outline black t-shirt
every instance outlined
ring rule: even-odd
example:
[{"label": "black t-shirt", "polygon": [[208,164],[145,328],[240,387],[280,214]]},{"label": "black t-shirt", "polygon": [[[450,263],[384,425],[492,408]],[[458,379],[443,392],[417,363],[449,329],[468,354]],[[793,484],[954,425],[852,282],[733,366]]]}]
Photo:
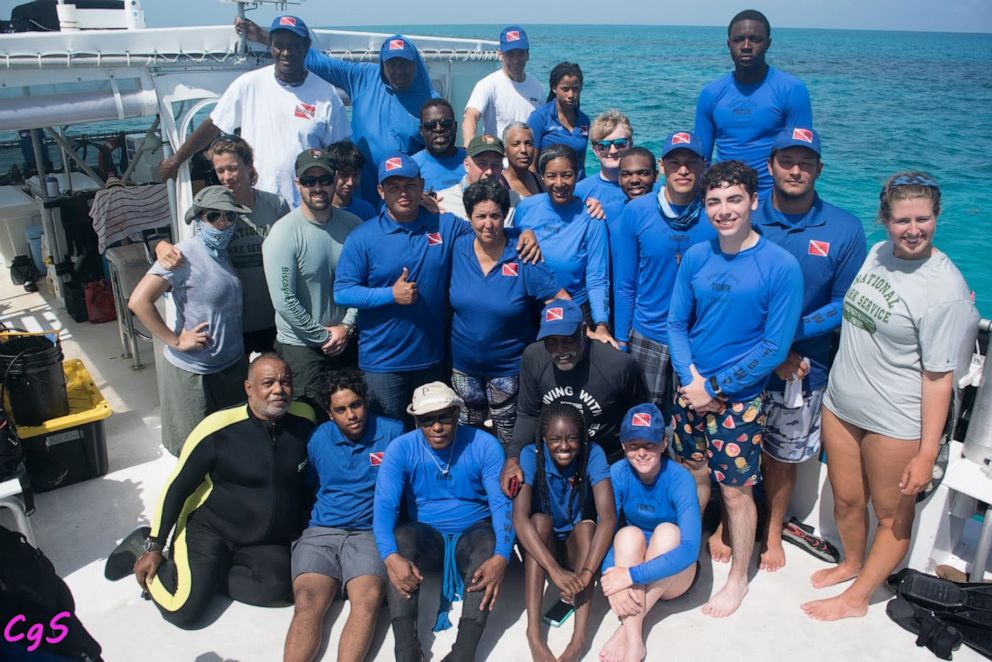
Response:
[{"label": "black t-shirt", "polygon": [[611,463],[623,455],[618,439],[620,423],[629,408],[648,401],[649,397],[639,368],[631,356],[597,341],[590,342],[586,356],[572,371],[562,371],[556,368],[542,342],[538,341],[528,346],[522,356],[516,421],[509,450],[509,457],[518,458],[522,448],[536,439],[538,418],[544,405],[560,401],[580,407],[586,419],[591,441],[598,442]]}]

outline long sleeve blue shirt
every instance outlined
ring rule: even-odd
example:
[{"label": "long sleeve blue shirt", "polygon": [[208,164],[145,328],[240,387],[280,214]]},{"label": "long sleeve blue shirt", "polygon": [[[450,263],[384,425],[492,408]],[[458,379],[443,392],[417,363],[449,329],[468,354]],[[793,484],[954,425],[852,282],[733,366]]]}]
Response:
[{"label": "long sleeve blue shirt", "polygon": [[[662,458],[662,468],[653,484],[647,485],[640,480],[624,458],[611,467],[610,476],[618,517],[629,525],[639,527],[648,539],[660,523],[673,523],[680,529],[680,544],[672,550],[628,569],[635,584],[647,584],[679,573],[697,560],[701,539],[701,518],[695,482],[688,470],[673,461]],[[601,567],[604,571],[615,566],[614,550],[611,546]]]},{"label": "long sleeve blue shirt", "polygon": [[411,431],[394,440],[384,458],[376,484],[373,530],[380,556],[384,560],[397,549],[394,533],[402,501],[410,520],[429,525],[442,534],[461,533],[482,520],[491,518],[496,539],[495,552],[508,560],[514,539],[511,504],[500,488],[499,477],[504,460],[502,448],[496,438],[485,432],[466,426],[459,426],[451,446],[440,451],[432,450],[420,430]]},{"label": "long sleeve blue shirt", "polygon": [[[798,327],[803,295],[802,275],[797,261],[786,250],[759,236],[756,244],[731,256],[721,253],[718,239],[694,245],[683,256],[670,305],[668,321],[669,347],[673,366],[683,385],[693,381],[690,367],[693,363],[704,378],[714,376],[729,401],[736,402],[752,399],[762,392],[770,374],[786,357]],[[715,395],[707,382],[707,391]]]},{"label": "long sleeve blue shirt", "polygon": [[[865,259],[867,252],[866,239],[862,223],[855,216],[816,197],[810,210],[800,219],[790,219],[775,209],[770,195],[751,217],[755,228],[766,238],[785,249],[798,260],[804,281],[802,316],[792,349],[810,360],[810,371],[803,383],[804,390],[820,389],[826,385],[832,332],[841,326],[843,298]],[[766,387],[770,390],[783,391],[786,384],[773,372]]]}]

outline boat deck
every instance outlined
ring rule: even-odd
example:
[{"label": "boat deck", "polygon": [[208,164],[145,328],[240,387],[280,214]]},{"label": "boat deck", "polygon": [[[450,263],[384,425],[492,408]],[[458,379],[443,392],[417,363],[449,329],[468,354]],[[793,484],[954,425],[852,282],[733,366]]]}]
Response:
[{"label": "boat deck", "polygon": [[[166,623],[151,603],[144,601],[132,577],[113,583],[103,579],[103,565],[111,549],[135,527],[148,522],[163,484],[175,461],[159,444],[159,407],[150,345],[142,345],[144,369],[132,372],[130,360],[122,357],[116,324],[76,324],[40,294],[27,294],[4,274],[0,279],[0,320],[27,329],[62,328],[66,358],[81,358],[115,413],[105,421],[109,452],[109,472],[105,476],[37,495],[37,511],[31,519],[38,542],[73,591],[79,618],[102,645],[106,661],[264,661],[280,659],[284,639],[292,614],[292,608],[255,608],[217,598],[213,622],[198,631],[181,631]],[[931,652],[914,646],[914,637],[887,619],[884,608],[890,593],[879,590],[865,618],[824,624],[808,619],[800,609],[801,602],[837,593],[837,588],[815,591],[809,584],[809,575],[824,565],[796,548],[787,548],[787,566],[777,573],[753,572],[749,594],[739,612],[718,621],[702,614],[700,607],[725,578],[729,566],[712,563],[704,550],[700,580],[688,595],[655,608],[646,622],[648,660],[732,659],[761,661],[782,655],[804,660],[867,660],[934,660]],[[482,642],[479,659],[527,660],[522,565],[513,562]],[[427,659],[440,660],[454,641],[454,629],[435,636],[430,633],[438,585],[436,578],[430,578],[422,592],[421,641],[432,649]],[[593,660],[617,623],[601,595],[596,596],[588,635],[589,645],[584,659]],[[323,658],[333,660],[348,605],[339,601],[330,608]],[[393,658],[387,611],[382,608],[369,659],[388,660]],[[552,650],[561,652],[572,633],[572,620],[547,634]],[[963,646],[953,659],[966,662],[983,658]]]}]

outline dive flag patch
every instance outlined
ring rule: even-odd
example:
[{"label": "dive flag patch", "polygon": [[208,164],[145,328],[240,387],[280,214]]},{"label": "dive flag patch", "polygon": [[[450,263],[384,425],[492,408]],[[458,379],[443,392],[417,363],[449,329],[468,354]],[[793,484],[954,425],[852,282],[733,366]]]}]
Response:
[{"label": "dive flag patch", "polygon": [[298,24],[295,18],[291,16],[282,16],[279,20],[279,26],[289,26],[294,27]]},{"label": "dive flag patch", "polygon": [[816,256],[827,257],[829,253],[830,246],[830,242],[809,239],[808,254]]},{"label": "dive flag patch", "polygon": [[679,132],[672,135],[671,144],[691,144],[691,135],[686,132]]},{"label": "dive flag patch", "polygon": [[518,276],[518,263],[513,262],[511,263],[504,263],[501,268],[501,272],[503,276],[510,276],[514,277]]},{"label": "dive flag patch", "polygon": [[634,413],[631,422],[632,426],[639,427],[650,427],[652,418],[650,414],[646,413]]},{"label": "dive flag patch", "polygon": [[369,452],[370,466],[374,467],[381,466],[384,456],[384,451],[377,452]]},{"label": "dive flag patch", "polygon": [[403,50],[405,47],[405,43],[403,39],[394,39],[389,42],[388,50],[392,51],[397,50]]},{"label": "dive flag patch", "polygon": [[438,232],[430,232],[426,234],[428,245],[430,246],[443,244],[443,240],[442,235]]},{"label": "dive flag patch", "polygon": [[314,119],[316,114],[316,106],[314,105],[302,103],[297,103],[296,105],[294,114],[296,118],[309,119]]},{"label": "dive flag patch", "polygon": [[519,32],[520,31],[512,30],[506,32],[506,41],[511,42],[518,41],[520,37]]},{"label": "dive flag patch", "polygon": [[813,135],[812,131],[808,129],[798,128],[794,128],[792,136],[793,139],[813,144]]},{"label": "dive flag patch", "polygon": [[402,167],[402,159],[399,157],[391,157],[386,160],[385,164],[385,168],[386,172],[398,169]]},{"label": "dive flag patch", "polygon": [[555,321],[559,320],[563,320],[563,308],[559,307],[554,307],[556,308],[551,308],[546,311],[544,321],[547,322]]}]

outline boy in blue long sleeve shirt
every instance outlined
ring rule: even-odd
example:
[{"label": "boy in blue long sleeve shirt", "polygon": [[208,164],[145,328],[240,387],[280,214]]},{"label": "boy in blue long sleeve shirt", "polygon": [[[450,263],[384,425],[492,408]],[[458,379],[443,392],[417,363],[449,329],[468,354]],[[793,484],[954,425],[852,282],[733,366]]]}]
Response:
[{"label": "boy in blue long sleeve shirt", "polygon": [[770,373],[785,360],[799,321],[803,292],[802,273],[793,255],[765,239],[752,228],[750,215],[758,207],[756,171],[736,160],[715,164],[704,173],[702,181],[705,210],[718,235],[717,240],[694,245],[685,253],[679,270],[669,312],[668,329],[672,362],[681,384],[674,414],[674,451],[695,476],[702,509],[709,500],[710,470],[718,483],[729,521],[732,563],[727,583],[704,607],[702,612],[718,618],[734,613],[747,593],[747,572],[755,536],[756,510],[751,490],[759,477],[761,432],[764,423],[762,393]]},{"label": "boy in blue long sleeve shirt", "polygon": [[[796,479],[796,464],[818,455],[820,447],[820,410],[826,385],[832,333],[840,327],[843,298],[867,255],[863,225],[855,216],[822,200],[815,191],[815,182],[822,170],[820,138],[811,127],[787,127],[775,141],[768,166],[774,181],[773,193],[752,216],[753,225],[763,236],[790,252],[801,265],[804,281],[802,316],[794,342],[784,363],[779,366],[768,381],[766,408],[767,421],[762,439],[764,487],[769,507],[768,525],[760,563],[760,569],[775,571],[786,563],[782,545],[783,523]],[[802,390],[794,399],[787,397],[786,384],[792,380],[792,389]]]},{"label": "boy in blue long sleeve shirt", "polygon": [[[417,388],[407,412],[416,418],[416,430],[396,438],[385,457],[377,480],[374,504],[373,529],[380,555],[385,564],[389,580],[387,595],[395,641],[395,659],[402,662],[423,660],[417,633],[419,590],[423,569],[442,571],[442,596],[435,631],[450,627],[446,612],[458,595],[465,599],[451,660],[473,660],[488,617],[498,595],[514,539],[510,502],[500,490],[499,476],[504,457],[501,446],[494,436],[473,428],[458,426],[458,412],[464,404],[451,388],[437,381]],[[402,501],[409,521],[397,525]]]}]

